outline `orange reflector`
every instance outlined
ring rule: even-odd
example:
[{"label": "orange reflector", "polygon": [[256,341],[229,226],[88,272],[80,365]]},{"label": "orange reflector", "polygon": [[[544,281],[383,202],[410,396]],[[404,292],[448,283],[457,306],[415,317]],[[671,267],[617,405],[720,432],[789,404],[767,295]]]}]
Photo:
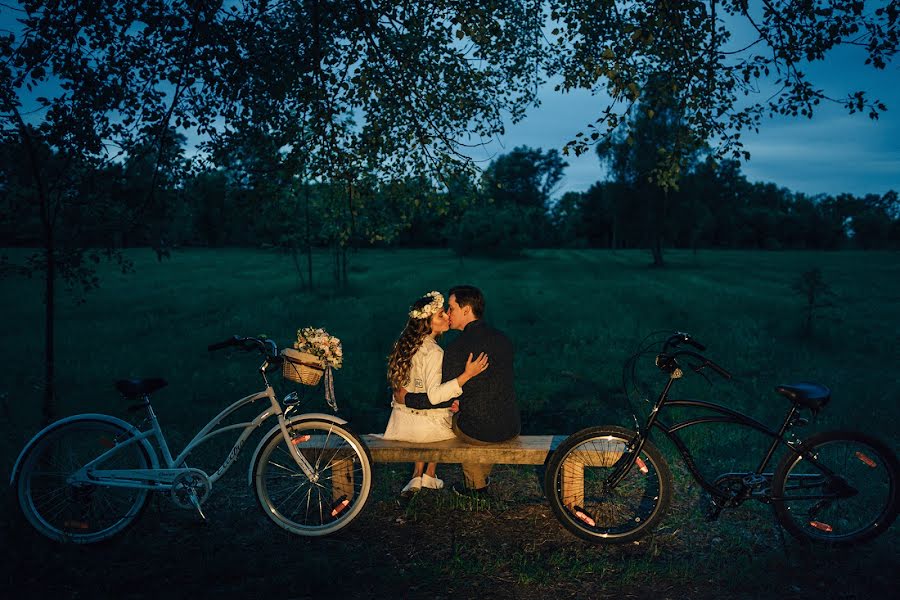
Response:
[{"label": "orange reflector", "polygon": [[292,438],[291,443],[294,445],[298,445],[305,442],[309,441],[312,437],[309,435],[303,435]]},{"label": "orange reflector", "polygon": [[648,468],[644,461],[639,457],[636,459],[636,463],[641,472],[645,474],[649,473],[649,469]]},{"label": "orange reflector", "polygon": [[89,527],[87,522],[79,521],[65,521],[63,526],[69,529],[76,529],[87,530]]},{"label": "orange reflector", "polygon": [[859,460],[868,466],[872,468],[876,468],[877,466],[876,462],[869,457],[863,453],[858,451],[854,454]]},{"label": "orange reflector", "polygon": [[815,521],[811,521],[810,524],[812,527],[827,533],[833,532],[832,526],[826,523]]},{"label": "orange reflector", "polygon": [[583,521],[586,524],[592,527],[596,526],[595,520],[587,514],[579,507],[575,507],[573,510],[576,517]]},{"label": "orange reflector", "polygon": [[114,441],[107,437],[103,436],[99,438],[99,444],[104,447],[109,448],[113,448],[115,445]]},{"label": "orange reflector", "polygon": [[333,506],[331,513],[331,517],[335,517],[341,512],[349,505],[349,501],[346,495],[344,495],[336,501],[336,502]]}]

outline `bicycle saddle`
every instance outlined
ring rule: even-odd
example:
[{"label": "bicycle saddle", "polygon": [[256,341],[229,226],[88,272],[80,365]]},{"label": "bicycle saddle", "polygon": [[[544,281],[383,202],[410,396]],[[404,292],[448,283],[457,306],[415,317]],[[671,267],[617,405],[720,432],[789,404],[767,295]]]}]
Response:
[{"label": "bicycle saddle", "polygon": [[151,394],[167,385],[167,381],[161,378],[135,378],[133,379],[119,380],[115,382],[116,389],[124,396],[129,399]]},{"label": "bicycle saddle", "polygon": [[774,388],[776,392],[793,402],[801,405],[814,411],[819,411],[830,401],[831,393],[829,389],[822,385],[814,383],[800,383],[796,384],[789,384],[779,385]]}]

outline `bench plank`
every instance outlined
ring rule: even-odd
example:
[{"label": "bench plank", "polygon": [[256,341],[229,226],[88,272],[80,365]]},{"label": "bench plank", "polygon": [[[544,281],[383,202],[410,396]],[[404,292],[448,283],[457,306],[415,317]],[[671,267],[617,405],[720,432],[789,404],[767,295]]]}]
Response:
[{"label": "bench plank", "polygon": [[511,464],[544,465],[549,453],[557,448],[567,436],[561,435],[536,435],[520,436],[510,441],[482,446],[468,444],[458,439],[453,439],[429,443],[419,443],[384,440],[380,434],[362,435],[363,440],[369,448],[373,461],[377,463],[417,462]]}]

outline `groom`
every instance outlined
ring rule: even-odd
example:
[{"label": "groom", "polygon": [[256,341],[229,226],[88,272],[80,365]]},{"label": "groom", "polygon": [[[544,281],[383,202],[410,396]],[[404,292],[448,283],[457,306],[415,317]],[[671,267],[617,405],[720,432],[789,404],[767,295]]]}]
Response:
[{"label": "groom", "polygon": [[[463,331],[446,349],[443,358],[442,372],[445,382],[463,371],[469,355],[476,356],[481,352],[486,353],[491,364],[480,376],[470,379],[459,399],[459,410],[453,419],[453,431],[461,440],[474,445],[487,445],[512,439],[520,433],[520,416],[515,394],[513,370],[513,346],[505,335],[482,320],[485,304],[482,292],[477,288],[470,286],[456,286],[449,290],[448,313],[451,329]],[[462,465],[467,494],[480,495],[487,491],[489,477],[493,464],[467,463]],[[408,393],[404,388],[395,393],[395,400],[412,408],[431,408],[427,394]]]}]

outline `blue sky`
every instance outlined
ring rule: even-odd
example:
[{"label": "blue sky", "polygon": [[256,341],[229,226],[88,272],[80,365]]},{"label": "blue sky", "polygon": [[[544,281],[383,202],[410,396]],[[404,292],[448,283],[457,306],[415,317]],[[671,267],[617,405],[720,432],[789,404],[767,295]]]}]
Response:
[{"label": "blue sky", "polygon": [[[891,189],[900,190],[900,86],[893,84],[884,88],[892,94],[879,96],[889,109],[875,122],[862,114],[849,115],[837,106],[825,106],[812,118],[775,118],[763,121],[759,134],[750,131],[741,136],[752,158],[741,166],[749,181],[772,182],[795,191],[809,194],[849,192],[858,195],[870,193],[882,194]],[[471,153],[483,168],[494,157],[521,145],[560,150],[580,129],[599,115],[600,102],[583,93],[561,96],[548,89],[539,108],[532,110],[523,122],[510,126],[503,138]],[[578,157],[571,155],[564,157],[569,164],[558,192],[583,191],[595,182],[605,178],[605,173],[595,153],[590,152]],[[891,75],[898,77],[897,69],[893,67]]]},{"label": "blue sky", "polygon": [[[864,64],[865,55],[860,49],[842,46],[829,53],[824,61],[807,66],[806,72],[813,83],[831,97],[840,98],[860,89],[867,91],[870,99],[878,99],[889,108],[877,121],[870,120],[866,114],[849,115],[846,110],[832,103],[821,103],[813,119],[778,117],[764,120],[757,135],[751,130],[741,136],[752,158],[743,164],[742,170],[750,182],[771,182],[794,191],[812,195],[848,192],[857,195],[882,194],[892,189],[900,193],[900,63],[896,60],[880,72]],[[602,97],[593,98],[586,91],[564,95],[554,92],[549,83],[540,91],[542,106],[531,110],[524,121],[508,127],[504,137],[471,154],[484,168],[492,157],[521,145],[544,149],[561,148],[580,130],[598,117],[604,105]],[[595,153],[591,152],[578,157],[572,155],[564,157],[569,164],[557,194],[585,190],[596,181],[605,179],[605,173]],[[752,101],[766,100],[771,90],[766,91]]]}]

